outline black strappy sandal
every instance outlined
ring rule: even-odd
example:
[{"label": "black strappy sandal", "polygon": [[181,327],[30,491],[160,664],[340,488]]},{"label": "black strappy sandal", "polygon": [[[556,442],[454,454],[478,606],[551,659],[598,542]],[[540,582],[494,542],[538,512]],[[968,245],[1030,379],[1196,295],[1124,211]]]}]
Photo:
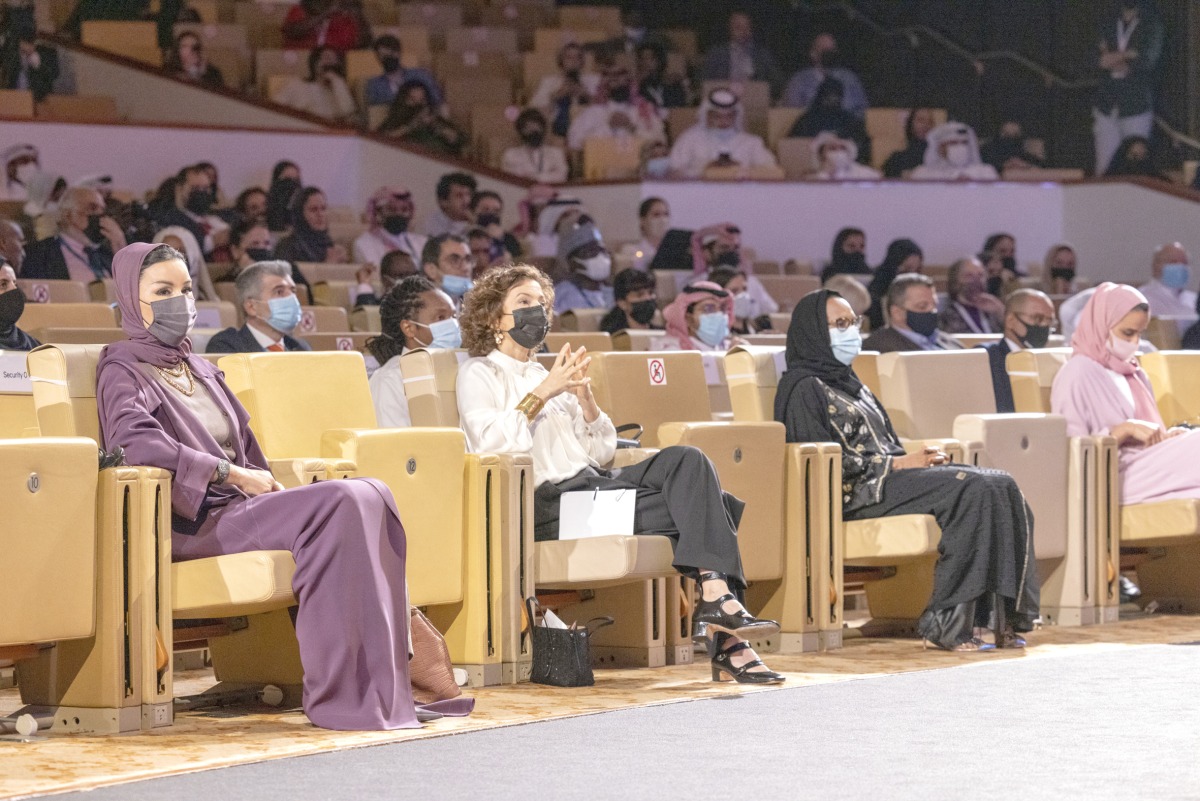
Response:
[{"label": "black strappy sandal", "polygon": [[718,652],[711,660],[713,681],[718,682],[724,681],[726,676],[739,684],[771,684],[782,683],[786,680],[782,674],[769,670],[756,671],[752,669],[760,666],[767,667],[761,659],[755,659],[739,667],[734,667],[732,663],[732,655],[744,650],[752,648],[749,643],[743,641]]}]

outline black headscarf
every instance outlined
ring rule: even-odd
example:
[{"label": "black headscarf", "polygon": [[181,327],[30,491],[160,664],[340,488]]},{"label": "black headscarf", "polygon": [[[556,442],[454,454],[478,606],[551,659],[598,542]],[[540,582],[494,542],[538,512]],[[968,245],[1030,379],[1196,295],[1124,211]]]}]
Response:
[{"label": "black headscarf", "polygon": [[865,231],[850,226],[837,231],[831,250],[831,261],[822,272],[821,277],[822,284],[834,275],[845,274],[869,274],[870,270],[863,253],[847,253],[843,251],[844,244],[848,238],[854,235],[865,236]]},{"label": "black headscarf", "polygon": [[850,366],[845,365],[836,359],[831,348],[826,304],[828,299],[843,297],[833,290],[820,289],[804,296],[794,309],[787,333],[786,357],[787,369],[780,381],[777,394],[787,397],[797,382],[809,377],[816,377],[829,386],[853,397],[858,395],[862,385]]},{"label": "black headscarf", "polygon": [[868,313],[873,331],[883,326],[883,299],[899,272],[900,265],[911,255],[918,254],[923,256],[923,251],[912,239],[897,239],[889,244],[884,261],[876,269],[868,288],[873,303]]},{"label": "black headscarf", "polygon": [[[293,242],[293,247],[297,249],[300,257],[292,260],[324,262],[327,257],[327,251],[334,244],[328,230],[319,231],[311,227],[305,217],[304,208],[309,198],[317,194],[321,194],[322,190],[316,187],[306,187],[298,192],[292,200],[291,210],[292,233],[290,238]],[[287,258],[291,258],[290,250]]]}]

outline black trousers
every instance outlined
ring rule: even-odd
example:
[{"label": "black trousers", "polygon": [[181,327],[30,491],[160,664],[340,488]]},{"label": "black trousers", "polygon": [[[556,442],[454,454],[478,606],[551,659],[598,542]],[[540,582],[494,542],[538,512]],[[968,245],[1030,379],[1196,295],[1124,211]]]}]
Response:
[{"label": "black trousers", "polygon": [[636,534],[656,534],[670,537],[674,543],[674,567],[682,574],[694,579],[701,569],[727,574],[732,588],[743,589],[745,582],[737,539],[737,530],[746,504],[722,490],[714,466],[701,451],[689,446],[671,446],[639,464],[609,471],[589,469],[556,484],[544,482],[535,491],[535,540],[557,540],[559,521],[559,497],[564,492],[587,490],[634,489],[637,493],[634,526]]}]

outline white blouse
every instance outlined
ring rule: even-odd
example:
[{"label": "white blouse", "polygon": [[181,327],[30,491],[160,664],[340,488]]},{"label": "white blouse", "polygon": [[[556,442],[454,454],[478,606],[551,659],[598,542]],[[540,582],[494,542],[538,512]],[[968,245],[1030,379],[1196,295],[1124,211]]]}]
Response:
[{"label": "white blouse", "polygon": [[400,366],[400,359],[410,349],[404,348],[403,353],[394,356],[376,370],[369,380],[369,385],[376,414],[378,426],[384,428],[406,428],[412,425],[408,402],[404,389],[404,381]]},{"label": "white blouse", "polygon": [[586,467],[598,468],[612,460],[616,447],[616,432],[613,423],[603,411],[593,423],[587,423],[581,406],[573,394],[565,392],[549,400],[531,423],[515,406],[547,377],[548,371],[536,361],[521,362],[494,349],[488,356],[468,359],[459,368],[456,387],[461,426],[466,434],[468,445],[472,452],[528,453],[533,457],[535,485],[560,482],[577,474]]}]

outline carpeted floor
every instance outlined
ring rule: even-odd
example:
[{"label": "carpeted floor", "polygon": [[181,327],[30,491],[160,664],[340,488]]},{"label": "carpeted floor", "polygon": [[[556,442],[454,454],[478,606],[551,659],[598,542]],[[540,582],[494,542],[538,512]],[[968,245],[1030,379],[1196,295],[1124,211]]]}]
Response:
[{"label": "carpeted floor", "polygon": [[[460,773],[464,764],[498,765],[494,760],[468,762],[459,747],[484,752],[496,742],[499,771],[515,771],[513,783],[542,782],[507,763],[528,748],[529,766],[539,765],[537,742],[567,745],[577,739],[605,744],[604,773],[621,773],[613,765],[637,765],[632,774],[639,782],[657,775],[677,755],[685,755],[699,732],[743,720],[750,730],[763,731],[760,742],[739,743],[734,753],[767,753],[791,767],[808,763],[813,754],[844,754],[872,745],[873,739],[856,735],[837,747],[830,726],[846,723],[850,732],[890,720],[899,728],[879,734],[887,743],[904,739],[907,725],[909,734],[934,746],[944,741],[934,717],[971,721],[1015,714],[1028,736],[1011,736],[1016,752],[986,753],[946,768],[961,777],[967,790],[980,770],[990,777],[1001,771],[1020,776],[1036,768],[1026,757],[1034,740],[1086,742],[1086,731],[1119,730],[1121,716],[1108,722],[1101,713],[1049,728],[1035,717],[1051,713],[1058,697],[1070,698],[1077,681],[1090,680],[1094,666],[1128,653],[1132,663],[1155,666],[1159,651],[1141,646],[1200,640],[1200,618],[1162,616],[1101,627],[1044,630],[1031,637],[1032,648],[974,656],[922,651],[914,640],[849,640],[846,649],[815,655],[769,656],[770,665],[789,674],[784,690],[750,692],[708,681],[707,665],[599,672],[596,687],[565,690],[530,685],[476,690],[477,711],[470,719],[440,721],[415,732],[334,733],[313,728],[301,714],[263,711],[232,718],[182,714],[173,728],[120,737],[55,736],[31,743],[0,741],[0,799],[94,787],[256,762],[253,776],[305,776],[303,783],[312,793],[290,793],[289,799],[333,796],[320,789],[318,773],[311,784],[306,777],[332,758],[331,776],[358,770],[352,766],[365,759],[364,776],[375,770],[368,765],[374,753],[382,760],[420,769],[413,776],[428,776],[426,747]],[[254,797],[269,798],[261,784],[278,780],[238,779],[241,771],[211,771],[181,780],[207,782],[205,793],[242,798],[242,787],[255,786]],[[655,707],[645,718],[610,715],[574,720],[581,733],[559,736],[544,727],[497,728],[627,709]],[[1116,670],[1089,691],[1095,698],[1131,696],[1125,670]],[[984,704],[976,697],[972,677],[1005,670],[997,686],[997,697]],[[1153,743],[1157,712],[1140,716],[1129,736]],[[105,797],[134,798],[128,794],[163,785],[160,782],[124,786]],[[199,691],[210,675],[182,677],[179,692]],[[582,770],[570,755],[554,756],[548,764],[563,766],[565,775]],[[1028,688],[1046,688],[1046,699],[1016,701]],[[896,674],[942,677],[895,686]],[[0,711],[18,705],[12,691],[0,693]],[[757,770],[735,772],[749,787],[759,780]],[[915,704],[912,714],[896,718],[899,700]],[[1147,682],[1147,689],[1162,695],[1168,681]],[[320,761],[267,759],[322,754]],[[405,773],[386,783],[393,789],[405,785]],[[662,739],[668,758],[649,749]],[[1164,649],[1194,659],[1191,648]],[[357,752],[345,750],[384,744],[396,745]],[[434,740],[442,735],[475,732],[473,735]],[[634,744],[636,753],[624,753],[625,744]]]}]

